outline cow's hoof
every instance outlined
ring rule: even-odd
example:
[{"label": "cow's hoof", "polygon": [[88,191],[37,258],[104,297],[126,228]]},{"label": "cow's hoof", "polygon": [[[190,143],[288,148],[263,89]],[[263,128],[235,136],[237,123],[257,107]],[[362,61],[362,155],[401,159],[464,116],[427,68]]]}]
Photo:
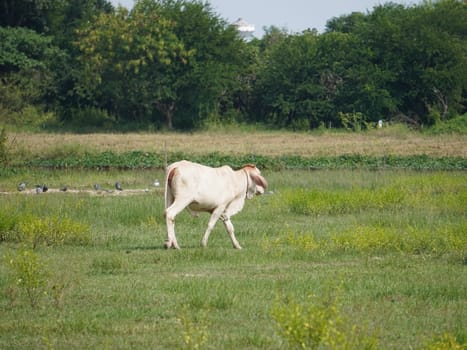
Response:
[{"label": "cow's hoof", "polygon": [[166,241],[164,244],[164,248],[167,249],[169,249],[172,245],[173,244],[169,241]]}]

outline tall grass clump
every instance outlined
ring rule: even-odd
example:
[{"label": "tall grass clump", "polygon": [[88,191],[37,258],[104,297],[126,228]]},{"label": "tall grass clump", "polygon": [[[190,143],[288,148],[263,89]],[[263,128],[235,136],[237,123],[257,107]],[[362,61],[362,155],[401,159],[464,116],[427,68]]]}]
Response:
[{"label": "tall grass clump", "polygon": [[90,243],[91,239],[90,227],[86,224],[78,222],[69,218],[56,216],[40,217],[31,214],[27,215],[14,215],[7,217],[4,215],[0,215],[0,240],[20,243],[24,243],[34,249],[40,245],[44,245],[48,246],[69,244],[72,245],[85,245]]},{"label": "tall grass clump", "polygon": [[329,245],[329,249],[338,251],[368,253],[402,252],[412,254],[431,254],[440,255],[450,253],[462,255],[467,253],[467,238],[465,235],[467,228],[466,222],[458,225],[453,225],[449,227],[441,227],[429,229],[425,228],[405,227],[406,228],[387,227],[375,225],[355,225],[344,231],[331,234]]},{"label": "tall grass clump", "polygon": [[209,338],[208,325],[204,314],[202,312],[196,317],[189,313],[188,309],[185,307],[180,314],[178,318],[179,324],[181,331],[183,342],[182,349],[196,350],[203,349]]},{"label": "tall grass clump", "polygon": [[295,232],[290,229],[279,237],[272,240],[268,239],[263,242],[263,249],[268,252],[274,251],[278,255],[282,249],[291,248],[303,252],[312,253],[316,255],[323,256],[339,253],[360,254],[370,255],[391,253],[412,254],[427,254],[438,256],[448,254],[465,261],[467,257],[467,223],[462,223],[425,228],[406,226],[388,226],[380,224],[354,224],[343,230],[333,230],[326,236],[319,236],[313,232]]},{"label": "tall grass clump", "polygon": [[282,193],[280,200],[294,213],[308,215],[334,215],[350,213],[370,209],[381,209],[393,210],[401,207],[405,200],[405,193],[396,188],[384,188],[376,190],[361,188],[344,191],[322,190],[307,190],[303,189],[287,190]]},{"label": "tall grass clump", "polygon": [[271,312],[273,318],[277,325],[277,329],[279,334],[288,344],[291,349],[327,349],[332,350],[343,349],[378,349],[378,343],[377,338],[366,334],[365,329],[355,324],[352,324],[351,320],[341,315],[335,296],[328,295],[324,297],[310,296],[306,302],[299,302],[292,298],[286,298],[284,301],[276,300]]},{"label": "tall grass clump", "polygon": [[441,336],[437,336],[432,342],[427,343],[426,347],[424,348],[427,350],[465,350],[466,348],[466,344],[462,344],[456,340],[456,339],[452,334],[446,333]]}]

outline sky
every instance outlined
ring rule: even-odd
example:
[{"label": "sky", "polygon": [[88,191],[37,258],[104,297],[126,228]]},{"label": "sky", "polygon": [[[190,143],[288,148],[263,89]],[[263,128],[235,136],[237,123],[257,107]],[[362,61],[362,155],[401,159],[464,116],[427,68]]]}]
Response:
[{"label": "sky", "polygon": [[[331,18],[349,14],[355,11],[366,13],[372,11],[373,7],[388,2],[384,0],[267,0],[209,0],[214,12],[224,19],[231,23],[241,18],[254,25],[255,29],[254,35],[260,39],[264,33],[263,28],[273,25],[280,28],[285,28],[289,32],[296,33],[308,29],[316,28],[319,32],[323,32],[327,21]],[[134,0],[110,0],[115,5],[120,4],[129,9],[133,6]],[[407,5],[412,5],[420,2],[415,0],[394,0],[391,2]]]}]

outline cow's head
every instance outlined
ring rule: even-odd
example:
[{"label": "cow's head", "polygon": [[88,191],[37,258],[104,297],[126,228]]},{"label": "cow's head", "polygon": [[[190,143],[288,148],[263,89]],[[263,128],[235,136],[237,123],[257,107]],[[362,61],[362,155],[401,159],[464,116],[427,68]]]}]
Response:
[{"label": "cow's head", "polygon": [[248,176],[248,187],[246,193],[246,198],[251,199],[255,194],[259,195],[264,193],[268,185],[266,180],[261,174],[260,170],[256,166],[251,164],[246,164],[243,168]]}]

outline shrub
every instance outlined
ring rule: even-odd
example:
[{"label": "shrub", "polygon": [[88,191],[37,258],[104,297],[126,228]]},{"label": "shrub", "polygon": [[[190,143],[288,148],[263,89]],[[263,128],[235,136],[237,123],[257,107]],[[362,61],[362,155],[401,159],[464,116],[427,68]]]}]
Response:
[{"label": "shrub", "polygon": [[457,342],[457,341],[453,335],[446,333],[440,337],[434,338],[433,342],[429,343],[426,347],[427,350],[464,350],[465,348],[465,344],[463,345]]},{"label": "shrub", "polygon": [[6,262],[12,273],[15,286],[17,287],[25,293],[32,307],[36,307],[38,304],[42,296],[47,294],[46,289],[47,281],[49,274],[44,262],[35,253],[30,250],[21,250],[15,256],[6,256]]},{"label": "shrub", "polygon": [[363,330],[356,325],[353,325],[347,320],[340,315],[335,298],[328,295],[320,299],[312,295],[306,303],[300,303],[290,298],[285,301],[281,302],[278,299],[272,309],[272,316],[277,325],[280,336],[286,340],[291,348],[310,349],[377,349],[377,339],[364,334]]},{"label": "shrub", "polygon": [[453,118],[445,122],[439,122],[429,129],[428,129],[427,133],[435,135],[442,134],[456,134],[467,135],[467,112],[466,114]]},{"label": "shrub", "polygon": [[29,244],[33,249],[42,244],[50,246],[53,245],[76,244],[88,244],[91,240],[90,229],[88,225],[80,223],[68,218],[63,218],[56,216],[42,218],[31,215],[20,216],[12,216],[8,218],[4,215],[0,215],[0,236],[2,240],[7,241],[20,242]]}]

